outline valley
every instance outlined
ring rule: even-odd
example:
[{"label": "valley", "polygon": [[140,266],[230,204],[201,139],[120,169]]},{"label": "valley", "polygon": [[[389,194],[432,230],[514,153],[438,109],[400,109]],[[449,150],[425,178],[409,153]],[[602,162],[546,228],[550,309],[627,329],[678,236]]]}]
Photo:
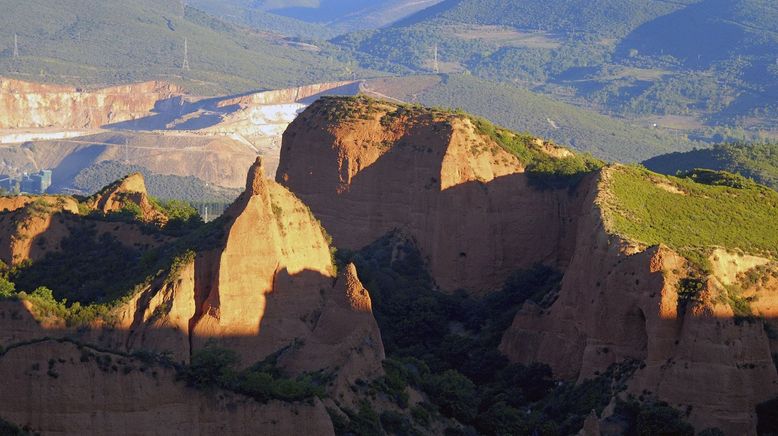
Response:
[{"label": "valley", "polygon": [[[633,426],[694,435],[694,429],[714,429],[725,434],[752,434],[770,422],[770,406],[778,394],[775,293],[778,289],[775,245],[777,192],[729,173],[702,170],[682,177],[664,176],[637,166],[606,163],[532,136],[508,131],[464,112],[416,106],[366,97],[323,96],[309,105],[285,130],[275,182],[266,175],[261,157],[251,165],[241,193],[219,219],[203,224],[192,208],[150,198],[142,175],[134,174],[110,184],[91,197],[1,197],[0,257],[8,266],[0,283],[5,300],[0,302],[0,373],[24,378],[26,388],[13,396],[0,391],[3,420],[43,432],[109,428],[129,415],[128,400],[154,404],[147,394],[163,388],[179,411],[161,420],[184,419],[183,432],[195,421],[182,410],[201,403],[218,416],[227,397],[239,423],[247,410],[271,420],[253,423],[271,434],[304,431],[326,434],[473,431],[486,434],[527,433],[543,427],[563,435],[593,428],[601,434],[625,433]],[[99,398],[115,412],[103,419],[76,419],[96,406],[90,401],[69,402],[67,425],[61,426],[49,414],[37,391],[72,392],[80,374],[91,373],[102,390],[119,378],[132,394]],[[126,270],[112,270],[112,261],[136,258]],[[127,425],[141,432],[145,419]],[[221,391],[218,401],[203,393]]]},{"label": "valley", "polygon": [[46,169],[53,170],[53,193],[75,189],[74,179],[81,171],[107,161],[143,167],[156,174],[184,177],[192,176],[220,188],[235,189],[243,186],[243,174],[257,155],[265,155],[269,173],[274,174],[278,163],[281,135],[288,125],[307,105],[326,94],[357,94],[360,85],[356,82],[338,82],[220,97],[201,97],[187,95],[177,86],[156,82],[93,90],[86,90],[3,79],[0,95],[5,115],[0,120],[3,141],[0,147],[0,173],[14,175]]},{"label": "valley", "polygon": [[183,435],[500,436],[766,436],[778,434],[778,129],[775,107],[778,9],[766,0],[131,0],[0,1],[0,328],[0,435],[163,434]]}]

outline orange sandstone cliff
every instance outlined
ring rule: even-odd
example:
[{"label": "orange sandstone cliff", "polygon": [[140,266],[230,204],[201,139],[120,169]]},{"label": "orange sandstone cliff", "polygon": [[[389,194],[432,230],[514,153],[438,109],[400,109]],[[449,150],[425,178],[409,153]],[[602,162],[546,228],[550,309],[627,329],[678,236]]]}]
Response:
[{"label": "orange sandstone cliff", "polygon": [[[14,413],[5,418],[43,432],[58,431],[75,434],[85,427],[106,433],[131,415],[169,425],[187,421],[180,429],[181,435],[192,429],[209,434],[209,429],[243,433],[296,434],[332,434],[332,424],[318,399],[313,405],[255,404],[246,399],[206,399],[172,382],[170,373],[153,377],[133,371],[126,374],[103,374],[89,362],[79,361],[67,341],[121,355],[146,350],[170,355],[174,362],[188,363],[191,353],[211,344],[235,350],[246,367],[282,350],[277,363],[292,375],[323,370],[335,376],[327,392],[345,405],[352,401],[349,388],[358,379],[368,379],[381,374],[384,351],[369,295],[359,281],[353,264],[336,272],[326,234],[306,206],[284,188],[265,178],[259,159],[249,172],[246,189],[221,219],[207,225],[195,239],[189,255],[180,257],[178,265],[136,292],[113,309],[110,317],[98,319],[85,326],[73,326],[42,312],[28,301],[0,301],[0,343],[6,352],[0,359],[0,376],[5,378],[43,358],[43,375],[25,372],[20,381],[25,387]],[[59,378],[46,377],[45,364],[51,354],[64,355]],[[125,377],[127,395],[113,395],[110,386],[115,377]],[[53,415],[46,406],[59,400],[71,404],[63,415]],[[0,392],[0,406],[12,402],[20,393]],[[88,414],[97,404],[115,412],[95,417]],[[81,416],[73,426],[59,423],[56,416]],[[160,416],[154,404],[170,404],[172,416]],[[42,398],[35,393],[51,389],[58,393],[50,398]],[[92,374],[96,381],[88,386],[82,386],[84,375]],[[239,421],[233,425],[223,414],[225,409]],[[143,433],[145,424],[133,423],[131,427]],[[136,401],[148,405],[137,409],[127,405]],[[195,418],[190,414],[203,409],[208,412]],[[83,401],[70,401],[71,396],[86,396]],[[42,338],[62,338],[41,342]]]},{"label": "orange sandstone cliff", "polygon": [[[778,273],[759,272],[757,281],[743,294],[752,304],[756,320],[739,318],[725,301],[726,285],[757,267],[776,264],[740,256],[738,262],[728,260],[709,277],[699,297],[685,302],[682,282],[692,273],[687,259],[664,245],[646,247],[614,234],[600,206],[609,194],[604,185],[614,169],[609,167],[584,178],[575,189],[555,190],[532,187],[520,161],[478,130],[468,117],[360,99],[325,99],[313,105],[294,122],[285,134],[277,180],[305,201],[341,248],[361,249],[394,229],[406,230],[416,242],[436,282],[445,291],[465,289],[478,294],[498,289],[512,272],[543,262],[564,272],[560,290],[542,306],[528,301],[502,339],[500,350],[515,363],[547,362],[557,377],[582,381],[605,372],[610,365],[631,360],[640,363],[622,395],[659,399],[684,412],[698,430],[717,426],[728,434],[756,434],[755,406],[778,395],[778,372],[771,356],[778,351],[776,330]],[[613,406],[587,420],[590,428],[608,429]],[[548,146],[547,154],[557,156],[564,151]]]},{"label": "orange sandstone cliff", "polygon": [[[739,320],[729,305],[716,296],[724,292],[716,272],[707,281],[698,300],[684,302],[681,280],[688,278],[688,261],[666,246],[645,247],[612,234],[600,207],[608,193],[604,187],[613,169],[605,169],[587,201],[587,214],[580,220],[576,237],[576,248],[555,302],[546,308],[527,302],[502,339],[501,350],[515,362],[548,362],[557,376],[582,380],[593,377],[615,363],[633,358],[641,364],[628,383],[627,394],[659,398],[679,410],[689,411],[688,419],[699,430],[718,427],[728,434],[756,434],[755,406],[778,395],[778,374],[771,355],[777,350],[761,320]],[[752,292],[774,296],[756,312],[766,318],[765,323],[774,323],[777,314],[774,299],[778,288],[772,278],[767,286],[756,286]],[[609,413],[607,409],[602,418],[605,423]]]},{"label": "orange sandstone cliff", "polygon": [[111,87],[90,91],[70,87],[26,82],[13,79],[0,78],[0,129],[15,129],[55,127],[83,129],[82,128],[94,129],[109,124],[127,121],[148,116],[152,109],[160,110],[165,105],[174,106],[173,97],[181,95],[181,91],[177,86],[162,82],[151,82]]},{"label": "orange sandstone cliff", "polygon": [[90,198],[89,205],[91,209],[107,214],[120,212],[132,204],[139,208],[140,213],[138,218],[143,221],[163,224],[168,220],[165,216],[153,206],[147,192],[143,175],[139,173],[133,173],[114,183],[106,187]]},{"label": "orange sandstone cliff", "polygon": [[582,197],[581,193],[564,190],[542,191],[531,187],[520,160],[480,132],[469,117],[432,111],[410,110],[388,103],[353,100],[323,99],[315,103],[293,122],[285,133],[277,179],[309,205],[340,248],[360,249],[394,229],[404,229],[415,239],[438,285],[446,291],[465,289],[478,294],[498,289],[517,268],[528,268],[537,263],[557,264],[565,262],[577,216],[575,205]]}]

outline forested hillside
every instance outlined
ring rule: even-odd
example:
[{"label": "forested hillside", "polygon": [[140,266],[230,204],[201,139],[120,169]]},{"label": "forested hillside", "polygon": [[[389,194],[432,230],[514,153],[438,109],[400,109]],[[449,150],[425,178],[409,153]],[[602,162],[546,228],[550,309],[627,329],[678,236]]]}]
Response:
[{"label": "forested hillside", "polygon": [[671,175],[692,170],[696,168],[702,168],[737,173],[778,190],[778,144],[756,144],[735,143],[717,145],[710,149],[706,149],[675,153],[655,157],[644,162],[645,166],[653,171]]},{"label": "forested hillside", "polygon": [[389,64],[399,64],[416,71],[469,72],[477,76],[540,92],[595,110],[677,129],[711,139],[714,135],[714,126],[726,125],[747,130],[754,136],[761,134],[774,135],[778,125],[778,110],[775,103],[778,49],[776,28],[778,9],[773,2],[762,0],[689,0],[673,2],[625,0],[571,1],[460,0],[444,2],[384,29],[356,32],[336,38],[334,42],[349,50],[374,55],[362,60],[364,66],[387,68]]},{"label": "forested hillside", "polygon": [[113,161],[104,161],[86,168],[79,172],[73,180],[73,188],[85,194],[91,195],[114,181],[136,172],[143,174],[149,194],[155,197],[165,200],[181,200],[193,203],[229,203],[238,195],[240,191],[210,185],[194,176],[184,177],[172,175],[163,175],[152,172],[145,167]]},{"label": "forested hillside", "polygon": [[217,16],[256,27],[280,32],[286,35],[313,37],[333,36],[353,30],[378,28],[392,23],[440,2],[440,0],[285,0],[193,0],[191,4]]},{"label": "forested hillside", "polygon": [[426,105],[463,109],[495,121],[509,128],[520,131],[529,131],[609,161],[635,162],[663,153],[690,149],[701,144],[689,141],[685,136],[670,133],[661,129],[643,128],[618,119],[605,116],[530,91],[465,75],[450,74],[440,78],[436,76],[421,76],[371,81],[370,85],[380,92],[408,101],[417,101]]},{"label": "forested hillside", "polygon": [[[87,85],[160,79],[182,82],[195,91],[209,92],[220,91],[235,92],[261,88],[273,88],[354,77],[350,66],[335,59],[334,55],[321,53],[317,47],[300,45],[273,35],[258,32],[228,24],[191,7],[181,8],[182,3],[174,0],[99,1],[93,0],[31,1],[0,0],[0,72],[33,81],[63,82]],[[13,58],[14,35],[18,36],[19,58]],[[184,69],[185,43],[188,43],[189,70]],[[360,75],[366,75],[365,71],[356,71]]]}]

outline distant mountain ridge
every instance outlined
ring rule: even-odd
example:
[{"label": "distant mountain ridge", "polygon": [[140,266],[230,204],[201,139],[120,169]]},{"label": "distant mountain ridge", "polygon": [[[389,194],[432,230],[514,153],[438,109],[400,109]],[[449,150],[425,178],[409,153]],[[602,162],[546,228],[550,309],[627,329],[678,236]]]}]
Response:
[{"label": "distant mountain ridge", "polygon": [[[578,105],[628,118],[659,120],[658,125],[676,126],[662,117],[684,117],[682,128],[699,136],[714,137],[717,125],[733,126],[754,134],[759,131],[774,131],[778,126],[778,108],[773,97],[778,91],[778,30],[778,9],[773,2],[761,0],[685,0],[672,2],[631,0],[525,0],[448,0],[421,11],[386,28],[341,36],[332,41],[349,50],[368,54],[389,64],[399,64],[417,71],[469,72],[477,76],[556,96]],[[365,66],[382,66],[365,62]]]},{"label": "distant mountain ridge", "polygon": [[778,190],[778,144],[763,143],[759,144],[734,143],[717,145],[710,149],[701,149],[685,152],[679,152],[657,156],[642,163],[649,169],[656,172],[670,175],[699,168],[736,173]]},{"label": "distant mountain ridge", "polygon": [[[192,4],[218,16],[226,18],[232,17],[248,25],[277,29],[283,33],[295,36],[332,36],[349,31],[383,27],[442,1],[438,0],[296,0],[287,1],[267,0],[252,1],[242,0],[194,0]],[[286,28],[276,27],[269,17],[282,20]]]},{"label": "distant mountain ridge", "polygon": [[[319,48],[284,39],[279,35],[264,33],[227,23],[192,7],[181,8],[182,3],[170,0],[161,2],[146,0],[127,2],[116,0],[65,0],[54,2],[35,0],[23,2],[0,0],[0,7],[4,12],[0,18],[0,70],[6,75],[33,81],[65,82],[80,85],[109,84],[161,79],[184,83],[189,90],[206,93],[242,92],[250,89],[271,88],[350,78],[360,70],[319,53]],[[15,35],[18,42],[18,59],[13,56]]]}]

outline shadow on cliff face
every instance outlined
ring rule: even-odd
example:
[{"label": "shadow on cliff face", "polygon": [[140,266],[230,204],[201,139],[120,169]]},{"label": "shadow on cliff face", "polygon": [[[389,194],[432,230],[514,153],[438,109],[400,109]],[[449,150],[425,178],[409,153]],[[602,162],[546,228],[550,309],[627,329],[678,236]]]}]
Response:
[{"label": "shadow on cliff face", "polygon": [[107,146],[94,144],[96,145],[87,145],[74,151],[66,156],[52,171],[52,190],[66,186],[80,171],[96,162],[101,155],[106,152]]},{"label": "shadow on cliff face", "polygon": [[[321,128],[306,132],[305,145],[299,137],[301,128],[287,130],[277,179],[308,204],[333,238],[335,246],[352,250],[361,249],[394,229],[403,229],[414,237],[438,285],[447,292],[462,288],[482,294],[498,289],[513,271],[530,268],[538,262],[564,269],[572,257],[576,228],[592,180],[584,180],[574,189],[539,189],[532,183],[531,176],[523,172],[500,176],[488,181],[465,181],[443,189],[442,178],[473,177],[467,174],[441,174],[445,171],[472,171],[472,169],[444,168],[447,149],[446,139],[451,133],[450,128],[436,131],[428,125],[414,125],[387,150],[382,152],[373,160],[344,156],[322,159],[335,139],[331,133]],[[298,151],[294,147],[305,147],[305,153]]]},{"label": "shadow on cliff face", "polygon": [[170,123],[182,116],[194,112],[198,107],[188,103],[180,95],[157,101],[151,111],[154,115],[107,125],[101,127],[108,129],[123,130],[165,130],[168,123]]},{"label": "shadow on cliff face", "polygon": [[251,97],[255,95],[260,96],[278,92],[281,98],[269,98],[265,101],[255,103],[259,105],[288,104],[297,103],[308,105],[325,95],[356,95],[359,91],[359,83],[351,83],[299,98],[298,93],[287,90],[278,90],[252,91],[240,94],[209,98],[190,100],[177,96],[162,100],[156,102],[151,115],[137,119],[101,126],[106,129],[123,130],[192,130],[205,129],[216,125],[223,121],[225,116],[232,114],[242,109],[244,104],[251,104]]},{"label": "shadow on cliff face", "polygon": [[[125,309],[119,308],[115,319],[98,319],[86,324],[68,324],[48,307],[26,301],[0,300],[0,347],[5,350],[46,338],[66,338],[74,342],[121,353],[150,352],[173,357],[176,362],[188,362],[191,353],[210,344],[235,350],[242,356],[242,365],[249,366],[282,349],[287,349],[278,362],[296,372],[324,370],[335,371],[350,361],[350,354],[355,348],[364,361],[361,366],[380,372],[380,365],[375,366],[383,357],[383,346],[369,306],[358,310],[350,301],[346,275],[334,280],[315,271],[305,271],[292,275],[284,269],[277,274],[276,287],[268,292],[257,290],[266,300],[258,307],[246,307],[246,311],[253,311],[260,319],[259,325],[253,326],[257,334],[237,334],[219,325],[219,306],[212,301],[194,311],[194,301],[181,301],[186,297],[164,289],[156,291],[147,290],[131,299]],[[184,306],[189,306],[190,324],[179,322],[186,313],[177,313]],[[364,371],[348,376],[355,379],[366,375]],[[365,354],[374,354],[374,358],[367,358]]]}]

